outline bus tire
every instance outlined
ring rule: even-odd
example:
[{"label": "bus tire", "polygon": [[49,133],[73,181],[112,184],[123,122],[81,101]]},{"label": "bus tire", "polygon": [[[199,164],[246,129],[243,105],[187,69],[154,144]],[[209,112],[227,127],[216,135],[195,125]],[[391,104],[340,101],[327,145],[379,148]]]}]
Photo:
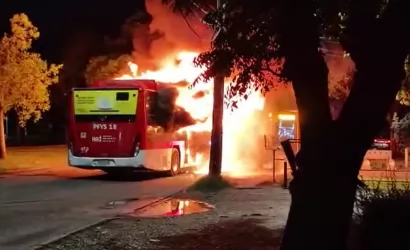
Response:
[{"label": "bus tire", "polygon": [[173,147],[171,157],[171,161],[169,173],[171,176],[175,176],[179,174],[180,172],[180,154],[178,149],[174,148]]}]

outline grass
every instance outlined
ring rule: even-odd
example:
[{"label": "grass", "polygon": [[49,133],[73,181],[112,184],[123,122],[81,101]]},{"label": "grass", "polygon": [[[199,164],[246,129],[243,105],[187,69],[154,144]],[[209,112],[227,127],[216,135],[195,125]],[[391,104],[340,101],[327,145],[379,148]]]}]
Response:
[{"label": "grass", "polygon": [[53,168],[67,165],[67,152],[65,147],[58,146],[54,147],[50,146],[51,147],[43,147],[21,148],[10,148],[7,155],[6,159],[0,161],[0,174],[4,174],[23,171],[28,171],[32,170],[45,169]]},{"label": "grass", "polygon": [[393,186],[393,185],[398,189],[405,189],[409,187],[410,185],[410,181],[408,180],[404,180],[386,179],[382,179],[378,180],[364,180],[365,184],[370,188],[375,188],[386,189]]},{"label": "grass", "polygon": [[188,191],[212,192],[216,192],[224,189],[232,187],[232,184],[228,181],[222,177],[216,177],[204,176],[188,188]]}]

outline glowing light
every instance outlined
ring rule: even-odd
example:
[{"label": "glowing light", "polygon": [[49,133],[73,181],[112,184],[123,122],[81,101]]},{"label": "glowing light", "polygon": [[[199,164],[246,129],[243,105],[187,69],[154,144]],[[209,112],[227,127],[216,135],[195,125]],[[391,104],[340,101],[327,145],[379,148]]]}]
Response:
[{"label": "glowing light", "polygon": [[[224,128],[223,143],[223,162],[222,171],[238,175],[244,174],[253,160],[249,158],[247,162],[242,152],[252,144],[243,144],[244,136],[248,136],[256,131],[255,127],[260,121],[254,117],[256,112],[263,109],[265,102],[260,93],[256,93],[249,89],[247,92],[248,96],[246,100],[242,99],[237,102],[238,109],[233,111],[227,108],[224,111],[224,117],[223,124]],[[194,125],[180,129],[177,133],[185,133],[189,139],[194,132],[210,132],[212,128],[213,86],[211,83],[199,82],[195,86],[189,87],[181,87],[175,86],[179,94],[175,103],[184,108],[198,122]],[[164,57],[159,69],[155,71],[138,72],[138,65],[132,62],[128,63],[131,74],[121,76],[115,79],[152,79],[159,82],[172,84],[184,81],[192,83],[202,71],[202,69],[195,67],[193,63],[194,58],[199,54],[195,52],[180,52],[176,54]],[[189,164],[195,165],[199,168],[198,173],[205,174],[208,172],[208,160],[203,152],[191,155],[192,150],[188,146],[187,152]]]},{"label": "glowing light", "polygon": [[278,117],[280,120],[284,120],[293,121],[296,119],[296,116],[291,114],[279,114]]}]

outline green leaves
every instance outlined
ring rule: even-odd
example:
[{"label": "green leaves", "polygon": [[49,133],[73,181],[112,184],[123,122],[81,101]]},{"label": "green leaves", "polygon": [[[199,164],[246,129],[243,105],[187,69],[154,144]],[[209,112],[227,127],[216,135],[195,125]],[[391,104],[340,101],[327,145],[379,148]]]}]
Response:
[{"label": "green leaves", "polygon": [[198,78],[207,81],[219,73],[230,75],[233,80],[228,95],[229,99],[237,94],[246,95],[247,89],[252,88],[265,92],[274,87],[278,79],[282,81],[281,68],[282,57],[279,53],[274,30],[277,25],[278,16],[275,10],[272,6],[276,6],[277,1],[267,2],[257,1],[258,3],[240,0],[228,1],[218,10],[210,12],[204,17],[204,21],[212,28],[219,31],[212,43],[210,51],[201,54],[195,59],[195,64],[207,69]]},{"label": "green leaves", "polygon": [[40,55],[29,51],[33,41],[39,37],[38,29],[33,25],[25,14],[16,14],[11,19],[11,34],[5,34],[0,43],[0,107],[5,113],[13,108],[17,111],[20,125],[24,126],[27,120],[32,118],[37,122],[41,117],[41,113],[50,109],[50,105],[48,87],[58,82],[58,74],[63,65],[49,65],[46,61],[42,60]]}]

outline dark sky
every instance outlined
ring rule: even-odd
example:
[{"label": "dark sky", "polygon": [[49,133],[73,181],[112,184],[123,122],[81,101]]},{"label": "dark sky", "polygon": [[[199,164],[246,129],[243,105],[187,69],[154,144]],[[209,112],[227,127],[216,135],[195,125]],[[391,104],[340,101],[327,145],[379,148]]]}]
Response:
[{"label": "dark sky", "polygon": [[108,35],[114,35],[120,31],[121,24],[137,10],[145,9],[144,0],[128,0],[106,1],[85,0],[79,1],[52,1],[48,0],[36,1],[28,1],[24,4],[20,1],[15,0],[3,5],[0,9],[0,32],[4,33],[9,31],[10,24],[9,19],[16,13],[24,13],[28,15],[33,24],[39,28],[40,34],[40,38],[35,43],[33,47],[34,51],[41,53],[43,59],[55,63],[63,63],[64,67],[60,75],[60,83],[50,87],[52,107],[45,117],[49,118],[60,123],[65,121],[66,113],[66,107],[65,92],[73,87],[85,85],[83,71],[88,62],[89,58],[97,52],[99,47],[104,46],[103,36]]},{"label": "dark sky", "polygon": [[79,33],[104,34],[112,34],[119,31],[120,24],[136,10],[144,8],[144,4],[143,0],[93,1],[88,0],[76,1],[57,1],[44,0],[40,1],[25,1],[24,5],[21,1],[16,1],[0,8],[0,31],[4,32],[8,30],[10,17],[15,13],[19,13],[23,12],[27,14],[32,22],[40,29],[40,38],[35,45],[35,50],[41,53],[46,59],[57,62],[63,60],[65,50],[69,49],[70,40],[74,39]]}]

